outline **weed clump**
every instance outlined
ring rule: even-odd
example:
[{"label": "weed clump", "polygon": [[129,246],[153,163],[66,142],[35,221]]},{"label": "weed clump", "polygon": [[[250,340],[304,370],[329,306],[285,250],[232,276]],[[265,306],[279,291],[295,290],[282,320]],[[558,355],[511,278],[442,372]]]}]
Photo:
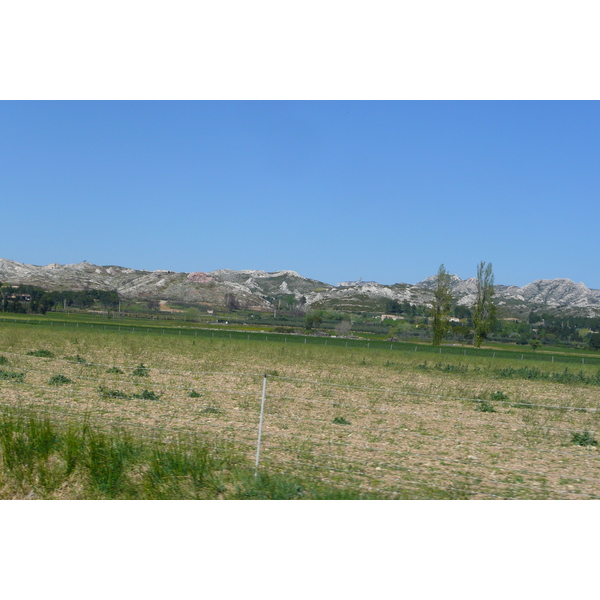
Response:
[{"label": "weed clump", "polygon": [[498,401],[507,400],[509,399],[508,395],[505,394],[501,391],[495,391],[497,392],[492,392],[490,395],[490,399]]},{"label": "weed clump", "polygon": [[6,365],[10,362],[8,360],[5,356],[1,355],[0,356],[0,365]]},{"label": "weed clump", "polygon": [[114,498],[126,491],[127,485],[126,470],[136,453],[133,441],[129,435],[122,433],[117,437],[108,435],[102,432],[90,430],[87,434],[86,452],[83,457],[87,476],[90,486],[108,498]]},{"label": "weed clump", "polygon": [[54,386],[59,386],[73,383],[73,381],[67,377],[61,374],[59,374],[54,376],[49,379],[48,384]]},{"label": "weed clump", "polygon": [[111,374],[122,374],[124,373],[120,368],[115,366],[116,367],[112,367],[106,370],[106,373]]},{"label": "weed clump", "polygon": [[98,387],[98,393],[104,398],[126,399],[130,396],[120,390],[110,389],[102,385]]},{"label": "weed clump", "polygon": [[334,424],[345,425],[349,425],[351,424],[348,420],[343,417],[335,417],[332,422]]},{"label": "weed clump", "polygon": [[238,487],[234,497],[240,499],[245,499],[264,500],[268,499],[275,500],[286,500],[299,499],[303,497],[305,491],[298,481],[286,475],[263,473],[259,473],[256,477],[249,474],[244,478]]},{"label": "weed clump", "polygon": [[[425,362],[417,365],[417,368],[423,370],[435,370],[447,373],[468,373],[469,369],[468,365],[464,365],[460,364],[456,365],[452,364],[444,364],[441,362],[436,363],[430,366],[426,360]],[[476,368],[472,369],[476,371]]]},{"label": "weed clump", "polygon": [[571,442],[576,445],[585,446],[598,446],[598,442],[589,431],[585,431],[581,433],[573,433]]},{"label": "weed clump", "polygon": [[145,389],[139,394],[133,394],[132,393],[131,398],[141,399],[152,400],[159,400],[161,395],[157,395],[154,391],[150,391],[150,390]]},{"label": "weed clump", "polygon": [[0,380],[7,380],[21,383],[24,381],[25,373],[21,372],[7,371],[0,369]]},{"label": "weed clump", "polygon": [[587,376],[581,370],[577,373],[571,372],[567,367],[562,373],[550,373],[537,368],[525,367],[520,369],[508,368],[501,369],[495,371],[498,377],[502,378],[534,380],[543,380],[566,384],[580,383],[592,385],[600,386],[600,371],[594,376]]},{"label": "weed clump", "polygon": [[191,390],[189,394],[189,397],[192,398],[197,398],[201,397],[201,394],[195,391],[196,390]]},{"label": "weed clump", "polygon": [[476,409],[477,411],[482,412],[496,412],[494,406],[486,401],[482,401],[477,404]]},{"label": "weed clump", "polygon": [[86,364],[86,359],[77,354],[74,358],[69,356],[64,357],[64,360],[71,362],[82,364]]},{"label": "weed clump", "polygon": [[220,414],[221,410],[220,409],[216,407],[209,406],[204,408],[201,412],[203,414]]},{"label": "weed clump", "polygon": [[145,377],[149,375],[150,369],[147,367],[142,363],[140,363],[133,371],[132,373],[134,376]]},{"label": "weed clump", "polygon": [[28,352],[27,355],[30,356],[40,357],[47,358],[53,358],[55,354],[48,350],[43,349],[39,349],[37,350]]},{"label": "weed clump", "polygon": [[456,365],[450,364],[443,364],[439,362],[432,367],[439,371],[453,373],[468,373],[469,369],[468,365],[464,365],[460,364]]}]

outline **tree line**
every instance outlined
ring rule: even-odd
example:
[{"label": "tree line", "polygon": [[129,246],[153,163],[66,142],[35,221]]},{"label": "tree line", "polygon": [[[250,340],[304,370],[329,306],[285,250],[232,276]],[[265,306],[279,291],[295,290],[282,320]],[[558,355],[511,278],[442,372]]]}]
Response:
[{"label": "tree line", "polygon": [[0,285],[0,308],[2,312],[40,314],[44,314],[59,307],[88,308],[96,306],[106,309],[116,309],[119,304],[119,297],[116,291],[97,290],[71,291],[72,290],[48,292],[36,286],[27,285],[7,286]]}]

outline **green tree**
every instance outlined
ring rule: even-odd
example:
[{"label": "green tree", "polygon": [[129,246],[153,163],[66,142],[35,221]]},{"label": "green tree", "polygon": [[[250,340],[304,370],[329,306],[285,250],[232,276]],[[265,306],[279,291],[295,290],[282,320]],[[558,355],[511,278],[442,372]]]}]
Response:
[{"label": "green tree", "polygon": [[450,275],[442,264],[439,268],[437,276],[437,283],[434,292],[434,296],[431,327],[432,331],[432,344],[438,346],[447,333],[450,327],[449,322],[449,316],[452,297],[450,284],[451,282]]},{"label": "green tree", "polygon": [[235,311],[239,309],[239,303],[236,297],[233,293],[227,292],[224,297],[224,303],[226,308],[230,311]]},{"label": "green tree", "polygon": [[470,309],[465,306],[460,305],[456,305],[452,310],[453,316],[459,319],[465,319],[468,321],[473,317]]},{"label": "green tree", "polygon": [[341,320],[340,322],[336,324],[334,328],[338,336],[344,337],[350,333],[351,329],[351,325],[350,321],[346,320]]},{"label": "green tree", "polygon": [[402,304],[395,300],[388,300],[386,303],[385,308],[386,314],[398,314],[402,312]]},{"label": "green tree", "polygon": [[310,330],[314,327],[319,327],[323,320],[323,316],[321,311],[308,315],[305,319],[305,327]]},{"label": "green tree", "polygon": [[594,333],[590,336],[589,341],[589,347],[592,349],[596,350],[600,350],[600,333]]},{"label": "green tree", "polygon": [[474,347],[480,347],[482,342],[494,328],[496,317],[496,308],[494,298],[494,277],[492,269],[492,264],[481,261],[477,268],[476,286],[477,286],[475,302],[472,307],[472,316],[474,331]]}]

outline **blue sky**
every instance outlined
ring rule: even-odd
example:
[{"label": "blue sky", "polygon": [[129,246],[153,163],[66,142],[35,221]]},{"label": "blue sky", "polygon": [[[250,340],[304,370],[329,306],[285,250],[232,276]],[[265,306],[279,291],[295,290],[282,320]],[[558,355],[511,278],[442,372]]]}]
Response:
[{"label": "blue sky", "polygon": [[415,283],[436,272],[440,262],[462,278],[474,276],[479,260],[492,261],[497,283],[523,285],[537,279],[566,277],[600,290],[600,234],[600,106],[599,102],[521,101],[131,101],[93,102],[0,101],[0,194],[3,222],[0,257],[33,264],[88,262],[152,270],[209,271],[220,268],[276,270],[292,269],[304,276],[331,283],[355,279]]}]

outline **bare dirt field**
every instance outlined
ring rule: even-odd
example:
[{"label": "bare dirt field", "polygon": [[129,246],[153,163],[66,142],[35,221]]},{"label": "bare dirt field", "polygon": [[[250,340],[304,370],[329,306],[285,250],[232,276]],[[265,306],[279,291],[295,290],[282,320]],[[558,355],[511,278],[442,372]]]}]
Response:
[{"label": "bare dirt field", "polygon": [[[22,378],[0,378],[0,401],[5,405],[34,407],[56,418],[83,418],[128,426],[143,436],[187,432],[235,442],[251,462],[255,458],[264,374],[268,376],[259,468],[306,477],[391,498],[497,498],[580,499],[600,497],[599,417],[600,386],[500,378],[498,371],[510,364],[507,360],[449,357],[437,366],[409,353],[225,340],[163,338],[159,336],[37,331],[7,326],[0,329],[0,355],[5,357],[2,371],[24,374]],[[52,353],[51,357],[27,355],[41,349]],[[592,375],[598,370],[589,366],[584,373]],[[67,379],[61,384],[54,380],[59,374]],[[558,372],[565,366],[547,365]]]}]

